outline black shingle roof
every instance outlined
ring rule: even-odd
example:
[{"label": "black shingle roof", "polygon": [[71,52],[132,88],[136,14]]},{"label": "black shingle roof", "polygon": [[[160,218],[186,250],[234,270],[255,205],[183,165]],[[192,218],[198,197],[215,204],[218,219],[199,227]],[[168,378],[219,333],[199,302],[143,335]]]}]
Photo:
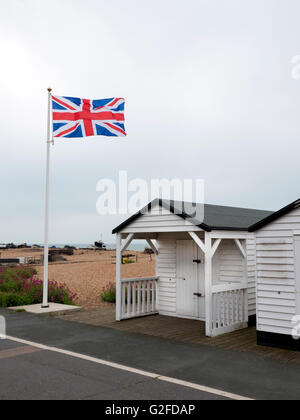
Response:
[{"label": "black shingle roof", "polygon": [[[203,212],[203,205],[183,202],[163,200],[154,200],[139,212],[132,216],[112,231],[116,233],[123,229],[147,210],[159,203],[162,206],[174,213],[185,219],[189,218],[190,222],[206,231],[219,230],[231,230],[248,231],[249,227],[268,217],[274,213],[271,211],[259,210],[215,205],[205,204],[204,207],[204,218],[199,217]],[[194,213],[194,218],[189,216]]]},{"label": "black shingle roof", "polygon": [[221,228],[238,230],[243,229],[248,230],[249,226],[272,214],[272,211],[259,210],[253,209],[249,209],[234,207],[212,205],[206,204],[208,205],[204,205],[204,223],[211,227],[212,230]]}]

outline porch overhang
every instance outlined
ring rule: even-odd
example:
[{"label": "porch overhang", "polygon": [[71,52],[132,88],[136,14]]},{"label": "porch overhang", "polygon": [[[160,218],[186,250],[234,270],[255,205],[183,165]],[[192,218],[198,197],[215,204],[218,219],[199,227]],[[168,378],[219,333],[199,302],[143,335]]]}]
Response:
[{"label": "porch overhang", "polygon": [[[204,261],[205,307],[205,314],[206,336],[211,337],[225,332],[229,332],[239,328],[245,327],[248,319],[247,288],[247,265],[246,240],[249,234],[242,232],[215,231],[211,232],[202,232],[201,236],[199,232],[191,231],[185,231],[188,237],[192,239],[201,250],[205,256]],[[145,293],[152,296],[151,303],[147,302],[148,307],[151,306],[153,312],[146,312],[146,314],[156,313],[156,305],[157,297],[154,297],[158,290],[156,283],[160,279],[156,277],[151,280],[147,279],[135,279],[132,283],[122,280],[122,254],[134,239],[141,239],[146,240],[148,244],[155,254],[159,256],[159,249],[154,240],[159,238],[160,232],[130,233],[119,232],[117,235],[117,255],[116,262],[117,266],[116,285],[116,320],[128,319],[128,312],[125,314],[122,312],[125,300],[135,302],[135,294],[133,297],[127,296],[129,292],[129,285],[134,287],[134,292],[140,297],[140,293]],[[234,242],[244,261],[244,280],[240,283],[232,283],[229,285],[213,285],[213,259],[223,240],[230,240]],[[226,300],[233,298],[228,304],[228,308],[231,304],[233,310],[234,301],[240,300],[240,308],[236,317],[236,311],[232,316],[232,320],[224,322],[219,320],[223,318],[217,314],[214,308],[218,303],[221,298]],[[145,308],[140,314],[134,311],[134,316],[145,316]],[[144,283],[147,290],[143,292]],[[126,296],[123,293],[126,287]],[[135,303],[131,306],[136,309]],[[176,233],[169,230],[169,233]]]}]

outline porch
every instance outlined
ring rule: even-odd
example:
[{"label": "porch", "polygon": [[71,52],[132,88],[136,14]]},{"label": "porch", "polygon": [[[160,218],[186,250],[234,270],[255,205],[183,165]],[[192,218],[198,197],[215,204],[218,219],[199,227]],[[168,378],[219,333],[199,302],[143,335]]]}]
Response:
[{"label": "porch", "polygon": [[[161,267],[170,259],[170,254],[165,255],[159,244],[164,242],[164,237],[159,233],[117,233],[116,275],[116,320],[121,321],[158,314],[167,315],[160,309],[165,305],[176,300],[178,305],[178,298],[186,293],[186,305],[197,306],[197,316],[193,316],[178,310],[173,316],[179,318],[197,318],[197,326],[194,333],[199,335],[200,330],[208,337],[213,337],[248,327],[248,288],[246,242],[247,234],[239,232],[219,232],[187,231],[189,232],[170,233],[176,246],[175,254],[171,257],[175,259],[176,273],[170,279],[163,274],[164,270],[157,265],[156,276],[143,278],[122,279],[122,254],[134,239],[145,239],[156,255]],[[221,244],[231,241],[240,259],[231,257],[222,261],[226,271],[230,273],[230,279],[225,281],[222,275],[214,276],[214,258]],[[188,252],[188,265],[180,263],[181,254],[185,257]],[[162,305],[161,298],[162,294],[165,300]],[[188,286],[193,289],[186,292]],[[199,310],[200,301],[202,306]]]}]

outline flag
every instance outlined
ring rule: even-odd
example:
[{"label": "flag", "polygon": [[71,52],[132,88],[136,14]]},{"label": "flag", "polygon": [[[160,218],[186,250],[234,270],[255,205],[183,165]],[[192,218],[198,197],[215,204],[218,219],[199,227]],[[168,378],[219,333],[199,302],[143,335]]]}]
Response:
[{"label": "flag", "polygon": [[92,136],[126,136],[124,121],[124,110],[125,100],[122,98],[112,98],[108,99],[92,100],[68,97],[52,96],[53,122],[53,137],[56,138],[62,137],[67,138],[78,138]]}]

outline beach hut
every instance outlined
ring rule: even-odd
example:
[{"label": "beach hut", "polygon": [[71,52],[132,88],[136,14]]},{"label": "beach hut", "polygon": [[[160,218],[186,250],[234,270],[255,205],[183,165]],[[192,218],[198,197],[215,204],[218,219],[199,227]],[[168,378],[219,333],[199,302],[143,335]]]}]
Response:
[{"label": "beach hut", "polygon": [[[272,214],[267,211],[210,205],[204,205],[161,200],[155,200],[146,207],[113,230],[117,237],[116,280],[116,319],[119,321],[158,313],[162,315],[200,320],[205,322],[207,336],[215,336],[246,327],[255,321],[256,307],[255,266],[255,234],[247,231],[250,226]],[[145,239],[156,254],[156,272],[153,278],[122,279],[122,255],[133,239]]]},{"label": "beach hut", "polygon": [[291,349],[300,350],[300,233],[300,199],[251,226],[249,230],[255,234],[256,281],[257,285],[257,334],[258,344]]}]

